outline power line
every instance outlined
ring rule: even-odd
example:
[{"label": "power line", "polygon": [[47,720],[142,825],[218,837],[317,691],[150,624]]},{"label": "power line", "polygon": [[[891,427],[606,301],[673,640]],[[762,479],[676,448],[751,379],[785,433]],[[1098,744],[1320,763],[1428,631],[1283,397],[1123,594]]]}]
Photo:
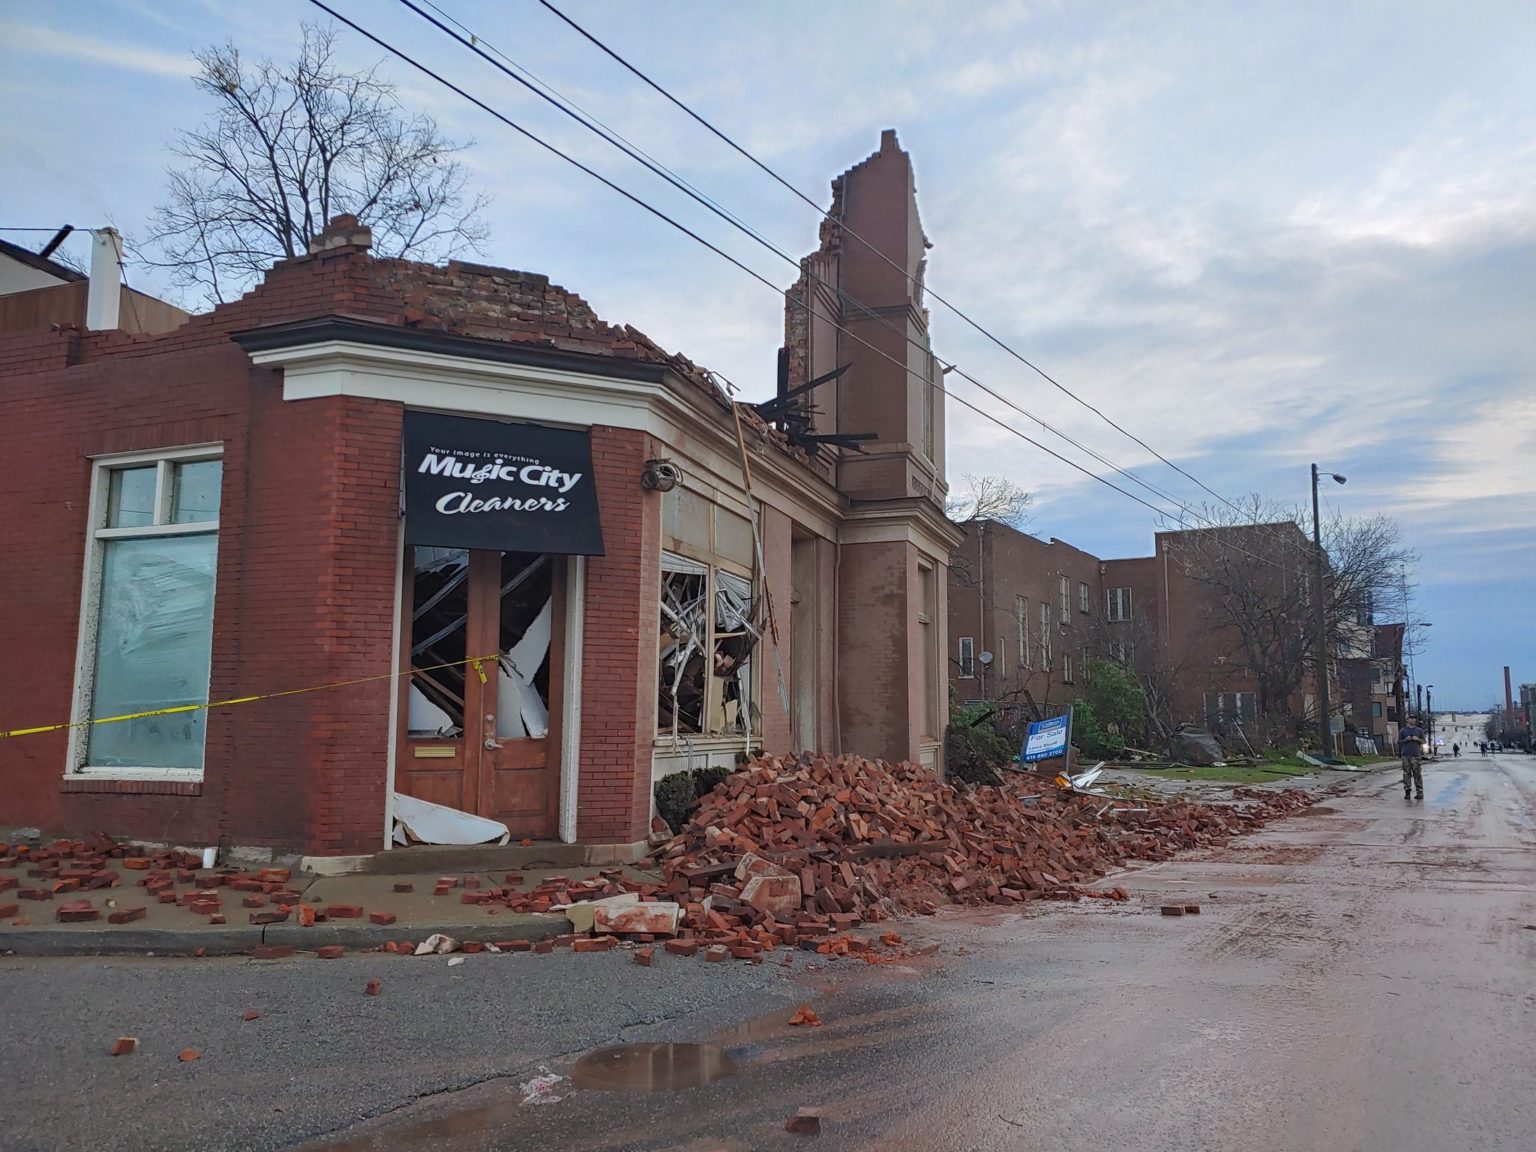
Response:
[{"label": "power line", "polygon": [[[310,0],[316,7],[557,157],[565,161],[721,257],[765,286],[778,298],[783,297],[780,288],[770,280],[640,197],[592,169],[412,57],[338,12],[321,0]],[[1167,519],[1167,512],[1043,444],[982,408],[943,388],[939,383],[919,377],[925,384],[1063,463],[1152,511],[1161,518]],[[809,303],[804,309],[814,318],[824,320],[837,330],[910,375],[917,375],[910,367],[851,331],[832,317],[818,314]],[[1232,545],[1233,549],[1256,560],[1282,566]],[[960,374],[992,395],[991,391],[964,373]]]},{"label": "power line", "polygon": [[[768,288],[778,298],[782,298],[782,290],[770,280],[684,225],[516,122],[412,57],[338,12],[322,0],[309,0],[312,4],[356,32],[554,155],[570,164],[646,211],[694,240]],[[945,389],[935,382],[924,380],[927,384],[1042,451],[1165,518],[1166,512],[1042,444],[994,415]],[[807,305],[807,311],[815,318],[824,320],[849,337],[909,373],[910,368],[837,322],[835,318],[817,314],[813,306]]]},{"label": "power line", "polygon": [[[831,218],[817,202],[764,162],[558,8],[549,0],[539,0],[541,5],[748,161],[825,218]],[[1160,453],[1098,408],[1078,395],[930,287],[924,286],[927,293],[968,325],[1070,398],[1209,494],[1235,510],[1241,511],[1239,506]],[[907,271],[841,222],[836,222],[843,231],[889,264],[909,280],[913,279]]]},{"label": "power line", "polygon": [[[424,1],[465,33],[461,36],[409,0],[399,0],[407,8],[573,120],[619,150],[798,270],[800,262],[718,203],[600,121],[576,107],[544,81],[533,82],[533,74],[430,1]],[[950,366],[964,378],[998,400],[1113,471],[1173,505],[1191,520],[1200,517],[1172,494],[1152,484],[1060,430],[963,370]],[[926,354],[932,349],[899,329],[891,321],[835,285],[826,285],[844,302]],[[507,62],[500,63],[487,54],[487,48]]]}]

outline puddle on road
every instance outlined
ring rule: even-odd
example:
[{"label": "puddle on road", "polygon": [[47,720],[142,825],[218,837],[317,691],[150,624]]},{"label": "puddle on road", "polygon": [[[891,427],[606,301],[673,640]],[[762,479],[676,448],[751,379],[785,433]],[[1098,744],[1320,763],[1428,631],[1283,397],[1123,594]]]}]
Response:
[{"label": "puddle on road", "polygon": [[572,1069],[571,1082],[577,1089],[614,1092],[677,1092],[714,1082],[734,1074],[737,1065],[723,1049],[712,1045],[681,1043],[636,1043],[595,1050],[579,1058]]}]

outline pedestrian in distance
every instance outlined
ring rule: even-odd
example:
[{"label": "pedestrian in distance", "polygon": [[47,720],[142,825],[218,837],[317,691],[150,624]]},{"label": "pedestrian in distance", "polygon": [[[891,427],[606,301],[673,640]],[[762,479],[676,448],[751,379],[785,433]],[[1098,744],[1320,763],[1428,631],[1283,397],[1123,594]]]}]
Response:
[{"label": "pedestrian in distance", "polygon": [[1460,758],[1460,748],[1459,743],[1453,742],[1453,758]]},{"label": "pedestrian in distance", "polygon": [[1422,761],[1426,734],[1415,719],[1399,732],[1399,750],[1405,799],[1416,798],[1423,799]]}]

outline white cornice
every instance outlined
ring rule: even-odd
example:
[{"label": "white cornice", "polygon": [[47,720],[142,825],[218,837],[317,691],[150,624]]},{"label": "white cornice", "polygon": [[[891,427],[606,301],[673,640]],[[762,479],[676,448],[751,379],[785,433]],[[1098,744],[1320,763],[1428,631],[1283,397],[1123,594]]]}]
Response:
[{"label": "white cornice", "polygon": [[[438,352],[386,347],[348,340],[322,340],[307,345],[251,352],[254,364],[283,369],[283,398],[291,402],[333,396],[351,396],[395,402],[407,406],[572,427],[606,426],[635,429],[656,437],[689,475],[702,482],[714,499],[745,512],[739,455],[728,411],[704,412],[682,392],[664,382],[624,379],[553,368],[487,360]],[[748,442],[756,498],[828,538],[835,538],[844,509],[837,491],[822,478],[773,450],[758,450]]]}]

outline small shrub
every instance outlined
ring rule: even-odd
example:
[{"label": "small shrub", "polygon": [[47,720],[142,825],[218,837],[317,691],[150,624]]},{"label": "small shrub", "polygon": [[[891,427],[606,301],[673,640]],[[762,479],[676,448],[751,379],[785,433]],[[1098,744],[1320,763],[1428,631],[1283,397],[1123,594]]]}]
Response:
[{"label": "small shrub", "polygon": [[700,799],[712,792],[730,774],[730,770],[722,766],[694,769],[692,773],[695,798]]},{"label": "small shrub", "polygon": [[1074,703],[1072,717],[1072,742],[1085,757],[1093,759],[1115,759],[1122,755],[1127,742],[1120,736],[1107,730],[1101,721],[1093,704],[1088,699],[1078,698]]},{"label": "small shrub", "polygon": [[654,793],[657,811],[674,833],[679,832],[686,823],[695,803],[695,782],[687,771],[670,774],[661,778],[655,786]]},{"label": "small shrub", "polygon": [[953,722],[946,732],[945,749],[946,770],[951,778],[974,784],[995,785],[1001,783],[1000,771],[1016,754],[1011,740],[996,731],[986,720],[969,724]]}]

